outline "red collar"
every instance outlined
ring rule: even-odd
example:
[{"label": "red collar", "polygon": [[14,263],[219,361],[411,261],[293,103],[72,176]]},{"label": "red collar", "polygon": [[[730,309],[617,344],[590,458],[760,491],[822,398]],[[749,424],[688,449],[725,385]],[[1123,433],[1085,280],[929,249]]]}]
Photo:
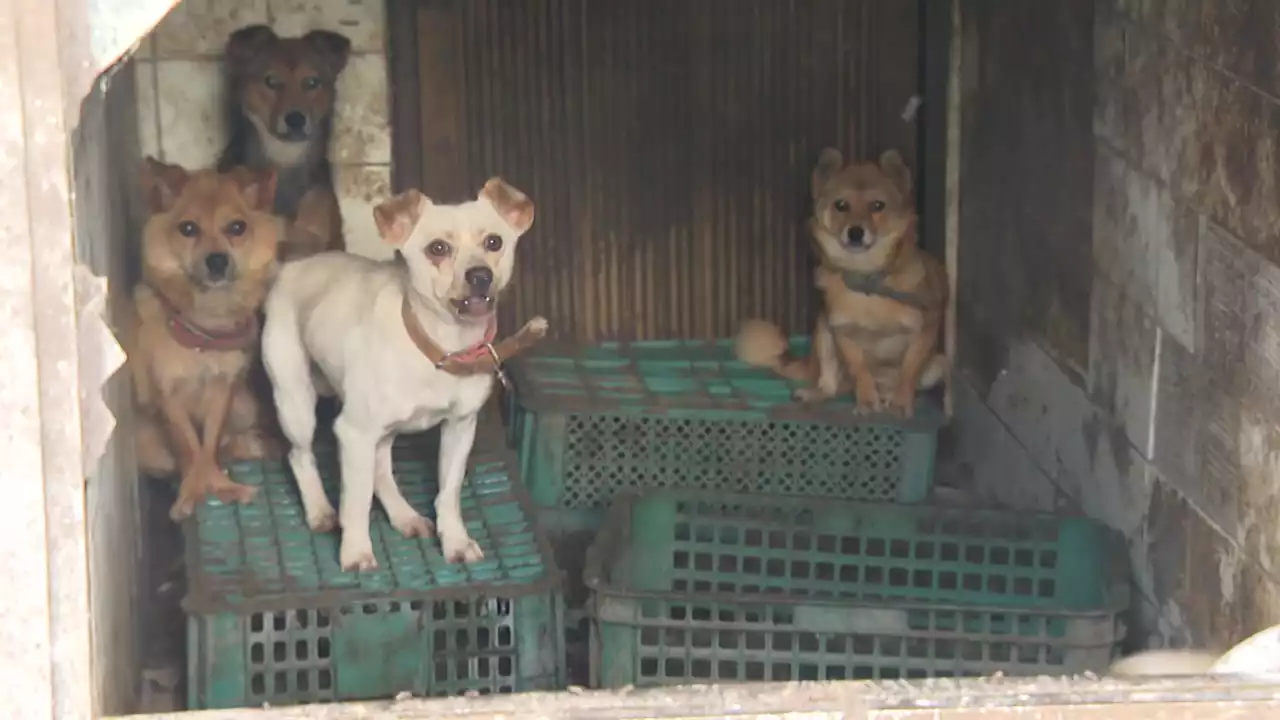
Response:
[{"label": "red collar", "polygon": [[488,321],[484,338],[480,342],[468,347],[452,353],[446,353],[446,357],[453,358],[461,362],[473,362],[489,355],[488,348],[496,338],[496,315],[491,317]]},{"label": "red collar", "polygon": [[171,336],[182,346],[199,350],[224,351],[236,351],[245,349],[257,340],[260,328],[257,313],[251,314],[231,330],[210,330],[197,325],[187,318],[157,291],[156,296],[160,301],[166,312],[166,326]]}]

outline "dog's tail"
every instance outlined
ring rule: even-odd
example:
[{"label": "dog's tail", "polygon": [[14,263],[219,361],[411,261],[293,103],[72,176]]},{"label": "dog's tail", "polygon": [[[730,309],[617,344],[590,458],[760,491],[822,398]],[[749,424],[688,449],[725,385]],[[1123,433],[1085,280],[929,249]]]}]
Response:
[{"label": "dog's tail", "polygon": [[770,369],[785,378],[796,381],[809,381],[812,375],[809,361],[804,358],[795,358],[790,356],[788,339],[779,327],[767,321],[752,319],[744,322],[735,340],[735,353],[739,360],[753,366]]}]

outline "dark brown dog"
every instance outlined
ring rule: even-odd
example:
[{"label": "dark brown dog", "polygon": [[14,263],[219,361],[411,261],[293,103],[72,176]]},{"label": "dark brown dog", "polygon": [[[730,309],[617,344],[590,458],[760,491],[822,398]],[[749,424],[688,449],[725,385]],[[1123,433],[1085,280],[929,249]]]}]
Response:
[{"label": "dark brown dog", "polygon": [[229,140],[217,166],[222,173],[237,165],[257,169],[274,168],[279,179],[273,212],[289,220],[288,231],[281,244],[281,260],[303,257],[323,251],[344,249],[341,218],[327,155],[336,101],[335,81],[347,63],[351,42],[344,36],[330,31],[313,31],[301,37],[282,38],[264,24],[240,28],[229,36],[225,51],[228,103]]},{"label": "dark brown dog", "polygon": [[822,261],[815,273],[815,284],[823,294],[825,309],[817,321],[810,358],[787,360],[787,341],[778,327],[760,320],[747,321],[739,335],[736,350],[743,362],[772,369],[787,377],[812,383],[797,393],[800,400],[817,401],[831,397],[853,385],[859,412],[889,411],[906,417],[913,414],[917,389],[932,387],[947,377],[947,359],[937,351],[948,295],[948,278],[941,263],[917,247],[917,220],[911,195],[911,174],[896,151],[885,152],[878,161],[845,165],[840,152],[826,148],[812,176],[814,213],[809,223],[810,234],[820,250]]}]

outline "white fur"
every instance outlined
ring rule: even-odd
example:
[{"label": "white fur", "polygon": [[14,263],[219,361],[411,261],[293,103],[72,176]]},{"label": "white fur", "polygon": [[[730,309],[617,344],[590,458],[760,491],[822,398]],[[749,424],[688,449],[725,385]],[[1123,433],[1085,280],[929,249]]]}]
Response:
[{"label": "white fur", "polygon": [[1189,649],[1180,650],[1164,649],[1142,651],[1114,662],[1109,671],[1110,675],[1131,677],[1144,676],[1234,675],[1272,676],[1280,672],[1280,625],[1273,625],[1240,642],[1221,655],[1215,652]]},{"label": "white fur", "polygon": [[1159,649],[1139,652],[1116,661],[1110,666],[1109,675],[1123,677],[1202,675],[1208,673],[1217,658],[1217,654],[1195,650],[1182,650]]},{"label": "white fur", "polygon": [[260,119],[251,113],[245,114],[255,127],[262,144],[264,152],[271,162],[282,167],[294,167],[302,163],[310,147],[310,140],[288,141],[280,139],[265,126]]},{"label": "white fur", "polygon": [[[341,564],[347,570],[377,567],[369,534],[369,514],[373,496],[379,499],[396,529],[407,535],[426,535],[432,528],[404,499],[391,472],[391,443],[397,433],[425,430],[443,422],[439,462],[440,487],[435,503],[443,553],[448,561],[478,562],[484,554],[467,532],[461,515],[460,495],[480,409],[491,394],[493,376],[458,377],[436,369],[412,342],[404,327],[401,310],[406,293],[420,325],[442,350],[455,352],[483,341],[486,322],[460,320],[448,301],[465,289],[464,271],[483,262],[493,270],[495,293],[509,282],[518,234],[485,198],[454,206],[437,206],[424,199],[421,217],[401,247],[406,263],[378,262],[346,253],[325,253],[285,264],[267,301],[262,350],[283,429],[292,445],[289,459],[298,483],[309,525],[317,532],[332,529],[336,515],[320,485],[312,449],[316,390],[308,370],[313,362],[342,399],[342,410],[334,425],[340,452],[342,490],[337,517],[342,529]],[[436,266],[426,257],[425,247],[437,238],[453,238],[457,250],[451,262]],[[484,253],[481,239],[492,232],[507,239],[501,253]]]}]

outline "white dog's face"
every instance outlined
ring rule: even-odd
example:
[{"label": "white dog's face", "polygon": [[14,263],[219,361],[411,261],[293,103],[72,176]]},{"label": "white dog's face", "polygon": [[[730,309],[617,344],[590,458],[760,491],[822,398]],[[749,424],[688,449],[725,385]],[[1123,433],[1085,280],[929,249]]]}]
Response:
[{"label": "white dog's face", "polygon": [[451,313],[462,321],[488,322],[495,310],[497,297],[511,280],[518,240],[533,224],[534,203],[523,193],[495,177],[488,181],[474,200],[455,205],[437,205],[417,190],[407,190],[377,206],[374,211],[375,221],[384,240],[399,249],[406,260],[414,290],[441,312]]}]

